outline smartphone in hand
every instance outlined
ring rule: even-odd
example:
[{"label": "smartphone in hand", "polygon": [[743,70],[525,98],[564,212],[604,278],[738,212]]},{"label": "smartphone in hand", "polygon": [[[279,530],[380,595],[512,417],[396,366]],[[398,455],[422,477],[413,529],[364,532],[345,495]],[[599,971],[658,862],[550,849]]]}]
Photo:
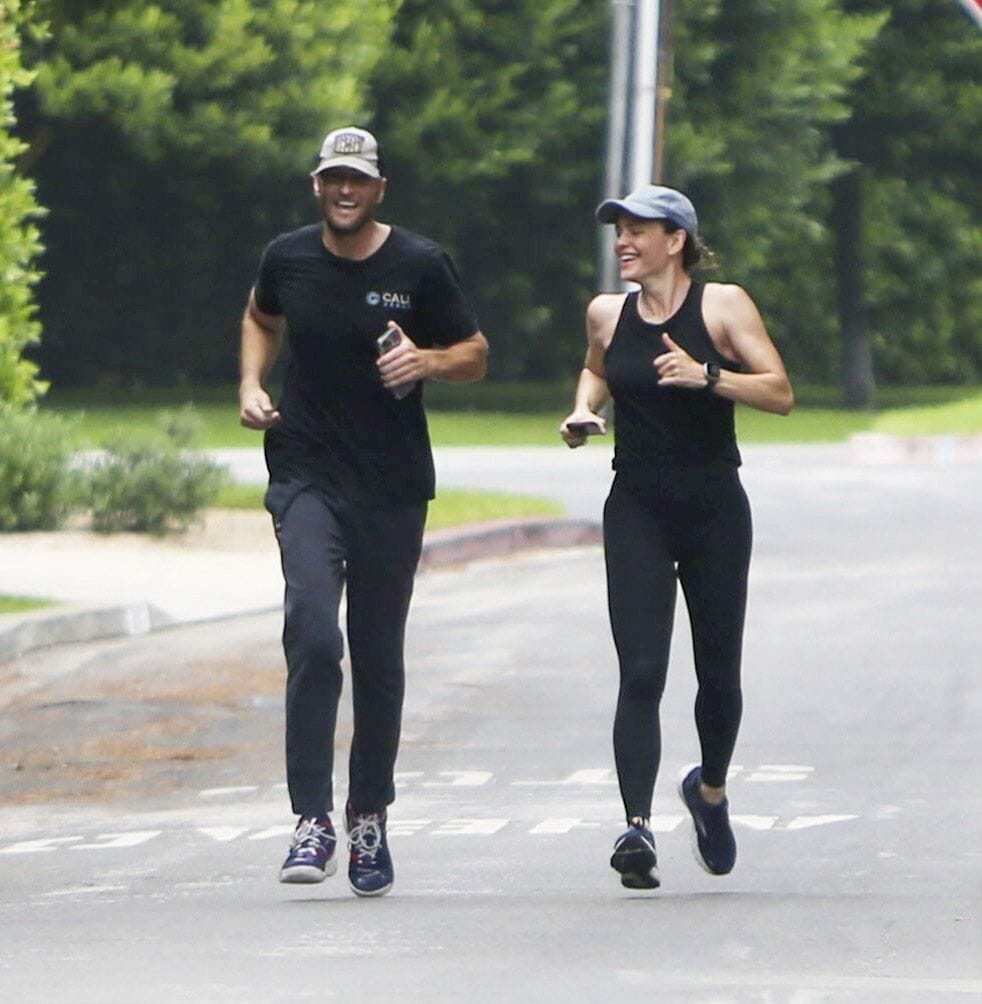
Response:
[{"label": "smartphone in hand", "polygon": [[599,423],[593,421],[585,422],[567,423],[566,427],[569,431],[587,436],[605,434]]},{"label": "smartphone in hand", "polygon": [[[376,343],[378,355],[381,356],[397,346],[402,341],[402,335],[396,327],[389,327],[377,338]],[[411,392],[417,383],[413,381],[389,389],[396,399],[403,399]]]}]

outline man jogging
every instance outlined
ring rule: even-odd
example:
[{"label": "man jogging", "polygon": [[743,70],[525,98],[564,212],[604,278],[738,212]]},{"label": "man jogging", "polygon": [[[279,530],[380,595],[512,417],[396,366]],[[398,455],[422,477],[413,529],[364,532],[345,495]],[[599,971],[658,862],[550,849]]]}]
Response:
[{"label": "man jogging", "polygon": [[[375,136],[348,126],[327,134],[311,179],[323,221],[277,237],[264,251],[241,325],[240,421],[248,428],[264,430],[269,483],[266,499],[280,548],[285,585],[286,758],[289,795],[298,821],[290,851],[279,873],[280,882],[317,883],[336,871],[336,837],[329,814],[334,808],[333,773],[334,734],[342,681],[343,639],[338,620],[342,589],[347,588],[347,630],[354,720],[345,821],[350,849],[349,882],[358,896],[382,896],[393,884],[393,868],[386,840],[386,808],[394,799],[393,771],[398,748],[404,687],[404,633],[427,509],[434,492],[434,470],[422,397],[425,379],[464,382],[482,378],[489,349],[447,253],[426,238],[375,219],[387,186]],[[263,385],[285,335],[290,349],[281,395],[275,406]]]}]

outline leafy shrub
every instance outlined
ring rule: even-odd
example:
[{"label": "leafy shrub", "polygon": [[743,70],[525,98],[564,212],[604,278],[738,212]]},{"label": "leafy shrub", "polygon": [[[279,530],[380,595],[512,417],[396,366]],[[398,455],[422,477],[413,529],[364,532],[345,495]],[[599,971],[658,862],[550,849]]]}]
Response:
[{"label": "leafy shrub", "polygon": [[40,414],[33,406],[19,408],[0,402],[0,531],[47,530],[57,528],[81,501],[81,482],[78,474],[70,469],[73,446],[70,423],[60,417]]},{"label": "leafy shrub", "polygon": [[97,531],[107,533],[125,531],[146,532],[157,535],[186,530],[206,507],[214,501],[227,480],[226,469],[190,449],[198,429],[197,419],[189,408],[180,412],[163,414],[158,433],[119,436],[109,443],[103,456],[96,461],[88,477],[88,492],[92,513],[92,526]]}]

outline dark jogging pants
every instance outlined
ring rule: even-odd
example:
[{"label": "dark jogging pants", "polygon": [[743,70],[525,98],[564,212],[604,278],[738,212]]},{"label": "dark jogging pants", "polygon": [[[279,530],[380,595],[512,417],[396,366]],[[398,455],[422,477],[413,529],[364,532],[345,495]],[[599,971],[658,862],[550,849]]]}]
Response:
[{"label": "dark jogging pants", "polygon": [[604,509],[604,538],[610,620],[619,662],[620,680],[613,735],[616,766],[627,819],[650,817],[654,786],[661,758],[659,707],[666,680],[678,582],[683,586],[691,627],[698,687],[695,705],[695,719],[701,747],[703,781],[712,786],[724,785],[742,714],[741,656],[752,533],[749,503],[733,465],[716,464],[617,474]]},{"label": "dark jogging pants", "polygon": [[274,520],[285,582],[285,610],[283,642],[287,665],[286,708],[286,767],[291,806],[297,815],[322,816],[334,809],[333,777],[335,724],[342,687],[343,636],[338,622],[342,589],[347,588],[347,637],[350,660],[354,728],[350,748],[348,802],[359,812],[381,811],[395,799],[393,774],[399,741],[404,689],[404,634],[426,517],[426,503],[405,507],[355,505],[313,488],[273,483],[265,500]]}]

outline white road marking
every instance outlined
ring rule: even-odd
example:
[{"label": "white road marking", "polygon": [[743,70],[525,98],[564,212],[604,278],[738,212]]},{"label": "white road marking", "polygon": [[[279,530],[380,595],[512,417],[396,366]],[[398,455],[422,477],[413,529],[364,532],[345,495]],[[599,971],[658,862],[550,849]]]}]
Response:
[{"label": "white road marking", "polygon": [[236,839],[248,830],[244,827],[198,827],[197,831],[219,842],[229,842]]},{"label": "white road marking", "polygon": [[[218,842],[229,842],[242,838],[254,841],[288,837],[294,833],[294,824],[268,826],[249,835],[247,827],[176,827],[170,830],[144,830],[101,834],[94,839],[79,835],[42,838],[16,842],[0,849],[0,855],[48,853],[59,850],[106,850],[130,848],[146,843],[164,834],[191,830]],[[616,829],[619,820],[576,817],[550,817],[531,824],[526,820],[495,818],[455,818],[441,822],[426,818],[392,819],[388,827],[389,836],[408,837],[428,831],[428,836],[490,836],[516,825],[527,826],[526,834],[540,836],[562,836],[583,829],[596,830],[605,828]],[[797,816],[783,824],[779,816],[742,814],[730,817],[733,825],[759,831],[796,831],[848,822],[861,818],[855,814],[836,814]],[[667,834],[673,832],[689,818],[683,814],[659,814],[651,817],[649,825],[652,833]]]},{"label": "white road marking", "polygon": [[764,764],[743,779],[748,782],[762,782],[766,783],[775,782],[789,782],[806,780],[814,771],[814,767],[803,765],[784,765]]},{"label": "white road marking", "polygon": [[732,823],[750,828],[756,830],[768,830],[774,827],[777,822],[779,817],[773,816],[749,815],[732,815],[730,818]]},{"label": "white road marking", "polygon": [[115,892],[127,890],[130,887],[126,885],[94,885],[90,886],[79,886],[47,891],[43,895],[47,897],[52,897],[96,894],[106,892]]},{"label": "white road marking", "polygon": [[67,845],[85,839],[81,836],[42,838],[17,842],[5,848],[0,849],[0,853],[7,854],[38,853],[52,852]]},{"label": "white road marking", "polygon": [[137,831],[99,834],[96,842],[71,845],[70,850],[98,850],[133,847],[147,842],[162,834],[161,830]]},{"label": "white road marking", "polygon": [[654,833],[668,834],[674,831],[687,817],[681,814],[660,814],[651,816],[649,823],[649,828]]},{"label": "white road marking", "polygon": [[799,816],[792,820],[786,827],[787,830],[797,830],[826,825],[853,820],[859,818],[857,815],[820,815],[816,816]]},{"label": "white road marking", "polygon": [[208,798],[221,797],[233,795],[253,793],[259,790],[258,786],[251,785],[245,786],[232,786],[211,788],[202,790],[198,792],[199,798]]},{"label": "white road marking", "polygon": [[387,827],[387,831],[390,836],[412,836],[431,824],[432,821],[428,819],[400,819],[398,820],[392,820]]},{"label": "white road marking", "polygon": [[410,782],[426,776],[424,771],[398,771],[393,774],[394,783],[397,788],[401,788]]},{"label": "white road marking", "polygon": [[248,837],[249,840],[254,841],[286,836],[293,834],[296,828],[296,824],[291,825],[278,825],[266,828]]},{"label": "white road marking", "polygon": [[[430,836],[486,836],[496,834],[508,827],[527,827],[526,833],[537,836],[563,836],[582,829],[617,828],[619,821],[615,818],[593,818],[558,816],[534,821],[499,818],[460,818],[443,821],[422,818],[392,819],[389,824],[389,835],[404,837],[425,833]],[[60,850],[111,850],[138,846],[161,835],[161,830],[103,833],[97,837],[74,835],[21,840],[0,848],[0,855],[51,853]],[[432,772],[404,771],[396,774],[397,785],[427,789],[440,788],[473,788],[487,786],[496,776],[493,771],[470,769]],[[831,814],[798,815],[784,823],[778,815],[737,814],[730,817],[735,826],[760,831],[796,831],[837,824],[859,819],[857,814]],[[731,765],[728,777],[757,782],[795,782],[809,779],[815,767],[798,764],[763,764],[752,768]],[[513,787],[578,786],[611,786],[617,783],[613,767],[576,769],[564,777],[548,780],[531,779],[510,781]],[[287,837],[294,833],[294,824],[273,825],[249,834],[249,826],[196,826],[193,830],[214,841],[228,843],[242,838],[255,841]],[[239,785],[202,789],[197,795],[203,799],[241,796],[286,789],[283,783],[272,785]],[[649,823],[653,832],[665,834],[675,831],[689,817],[682,812],[654,815]],[[192,821],[189,817],[184,826],[175,829],[192,829]],[[884,814],[880,807],[871,818]],[[891,805],[893,813],[901,811]]]},{"label": "white road marking", "polygon": [[578,828],[593,829],[598,829],[602,826],[600,822],[575,818],[552,818],[543,821],[535,825],[528,831],[530,835],[552,835],[567,834]]},{"label": "white road marking", "polygon": [[554,780],[527,780],[511,782],[513,786],[541,786],[564,785],[604,785],[617,783],[611,768],[601,768],[599,769],[583,769],[575,771],[564,779]]},{"label": "white road marking", "polygon": [[509,819],[453,819],[443,824],[431,834],[435,836],[460,835],[493,835],[509,824]]},{"label": "white road marking", "polygon": [[493,773],[489,771],[481,771],[470,770],[466,771],[441,771],[438,776],[451,779],[442,781],[422,781],[422,787],[478,787],[484,785],[493,777]]}]

